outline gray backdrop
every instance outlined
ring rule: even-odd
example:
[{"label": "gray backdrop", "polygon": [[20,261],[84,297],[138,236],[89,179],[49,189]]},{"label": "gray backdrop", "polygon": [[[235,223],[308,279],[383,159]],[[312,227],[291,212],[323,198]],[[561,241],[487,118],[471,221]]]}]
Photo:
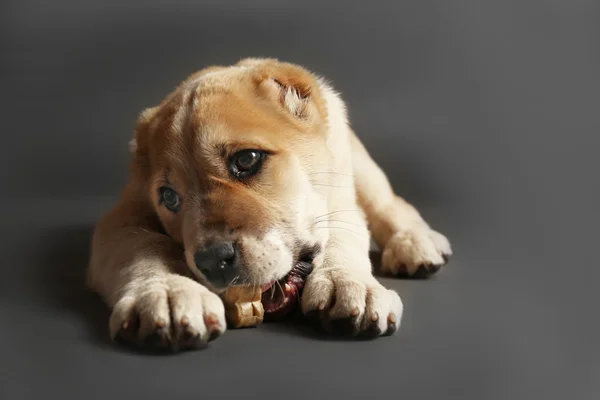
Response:
[{"label": "gray backdrop", "polygon": [[[598,299],[598,235],[600,99],[600,2],[592,0],[514,0],[282,1],[135,1],[16,0],[2,3],[1,145],[2,223],[0,298],[0,399],[55,397],[87,399],[138,398],[268,398],[531,399],[600,399]],[[395,336],[368,342],[339,341],[315,336],[301,325],[264,325],[256,329],[230,332],[203,351],[163,357],[127,352],[109,343],[107,332],[108,310],[83,287],[90,231],[95,221],[112,205],[126,177],[127,146],[138,111],[155,104],[185,76],[207,64],[230,63],[247,56],[271,56],[298,63],[330,78],[348,101],[353,124],[376,160],[386,169],[396,190],[421,208],[427,220],[451,238],[456,254],[448,267],[431,281],[382,280],[400,292],[406,307],[402,330]]]}]

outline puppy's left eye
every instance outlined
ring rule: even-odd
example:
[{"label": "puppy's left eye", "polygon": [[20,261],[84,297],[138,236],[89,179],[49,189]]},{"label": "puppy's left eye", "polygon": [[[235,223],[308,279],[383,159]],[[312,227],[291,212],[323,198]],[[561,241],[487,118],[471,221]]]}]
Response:
[{"label": "puppy's left eye", "polygon": [[238,179],[242,179],[250,177],[258,173],[266,157],[266,153],[264,151],[254,150],[243,150],[231,156],[229,168],[232,174]]},{"label": "puppy's left eye", "polygon": [[178,194],[172,189],[168,187],[161,187],[160,190],[161,199],[161,203],[168,209],[173,212],[177,212],[180,207],[180,199]]}]

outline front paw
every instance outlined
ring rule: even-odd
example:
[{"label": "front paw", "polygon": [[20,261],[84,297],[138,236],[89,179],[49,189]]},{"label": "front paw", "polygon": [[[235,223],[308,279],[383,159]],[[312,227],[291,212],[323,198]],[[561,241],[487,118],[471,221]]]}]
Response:
[{"label": "front paw", "polygon": [[172,276],[164,281],[147,284],[135,289],[119,300],[113,309],[110,319],[110,330],[111,338],[119,343],[149,350],[169,350],[174,351],[207,347],[207,343],[221,335],[226,329],[224,306],[220,298],[200,284],[182,276]]},{"label": "front paw", "polygon": [[314,271],[307,280],[301,303],[303,313],[320,324],[327,332],[340,335],[351,336],[375,337],[394,334],[400,326],[403,310],[403,305],[397,292],[384,288],[371,274],[349,270],[328,268]]},{"label": "front paw", "polygon": [[383,251],[382,258],[382,272],[392,275],[405,277],[420,278],[425,278],[437,272],[442,266],[446,264],[452,254],[450,243],[445,236],[437,232],[426,227],[418,227],[397,232],[395,235],[390,238]]}]

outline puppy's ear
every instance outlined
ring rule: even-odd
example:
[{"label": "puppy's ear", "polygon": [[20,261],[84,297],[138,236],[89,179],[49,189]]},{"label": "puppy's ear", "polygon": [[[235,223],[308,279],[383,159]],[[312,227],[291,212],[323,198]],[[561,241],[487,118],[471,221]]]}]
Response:
[{"label": "puppy's ear", "polygon": [[257,67],[258,72],[255,78],[262,96],[269,98],[277,102],[280,107],[294,118],[301,121],[309,122],[313,122],[317,119],[322,119],[324,108],[317,80],[313,74],[301,67],[291,64],[278,62],[271,60],[266,60],[263,65]]},{"label": "puppy's ear", "polygon": [[150,133],[149,135],[150,127],[157,113],[158,107],[144,109],[138,117],[135,127],[134,136],[129,142],[129,150],[132,156],[130,172],[136,177],[141,178],[147,174],[150,166],[148,145]]},{"label": "puppy's ear", "polygon": [[134,137],[129,141],[129,149],[130,153],[135,154],[137,153],[138,149],[140,149],[140,142],[142,146],[143,146],[146,139],[148,128],[150,124],[156,113],[158,107],[154,107],[152,108],[148,108],[142,111],[138,117],[136,124],[134,133]]},{"label": "puppy's ear", "polygon": [[306,82],[286,79],[284,80],[276,77],[269,81],[277,85],[278,93],[277,93],[281,105],[294,116],[299,118],[303,118],[307,116],[308,102],[310,100],[311,88]]}]

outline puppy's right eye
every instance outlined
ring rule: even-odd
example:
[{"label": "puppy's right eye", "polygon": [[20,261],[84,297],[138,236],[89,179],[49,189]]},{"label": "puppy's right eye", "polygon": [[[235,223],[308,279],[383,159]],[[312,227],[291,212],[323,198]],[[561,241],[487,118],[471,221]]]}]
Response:
[{"label": "puppy's right eye", "polygon": [[160,190],[161,199],[161,203],[168,209],[173,212],[178,212],[180,205],[180,199],[178,194],[172,189],[168,187],[161,187]]},{"label": "puppy's right eye", "polygon": [[266,157],[266,152],[258,150],[242,150],[232,156],[230,160],[230,166],[229,164],[230,172],[238,179],[243,179],[248,178],[258,173]]}]

